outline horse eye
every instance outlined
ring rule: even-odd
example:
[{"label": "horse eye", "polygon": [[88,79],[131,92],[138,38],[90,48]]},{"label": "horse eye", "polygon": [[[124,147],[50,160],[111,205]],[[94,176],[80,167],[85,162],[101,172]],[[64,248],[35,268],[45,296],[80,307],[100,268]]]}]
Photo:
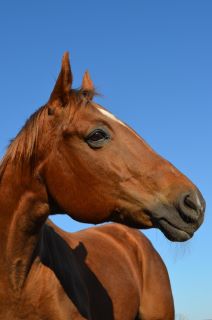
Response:
[{"label": "horse eye", "polygon": [[89,136],[89,139],[93,141],[96,141],[106,138],[106,133],[103,131],[97,130]]},{"label": "horse eye", "polygon": [[94,148],[98,148],[102,147],[105,143],[106,142],[108,141],[110,137],[108,133],[105,130],[101,129],[96,129],[87,136],[86,139],[85,139],[89,146],[90,146]]}]

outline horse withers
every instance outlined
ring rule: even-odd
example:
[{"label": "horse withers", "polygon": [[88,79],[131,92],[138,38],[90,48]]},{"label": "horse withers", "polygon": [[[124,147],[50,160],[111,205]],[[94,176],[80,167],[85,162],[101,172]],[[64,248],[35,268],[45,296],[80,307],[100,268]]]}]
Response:
[{"label": "horse withers", "polygon": [[[67,52],[63,58],[61,70],[48,102],[33,114],[10,145],[1,163],[0,170],[0,244],[1,248],[0,267],[0,307],[1,317],[9,319],[11,310],[16,310],[13,316],[19,319],[41,319],[46,317],[50,319],[65,319],[62,315],[64,308],[59,309],[56,315],[41,315],[41,310],[45,310],[48,298],[53,297],[56,305],[63,301],[69,310],[69,301],[59,278],[51,278],[53,270],[44,264],[46,251],[40,250],[48,243],[40,241],[47,236],[50,229],[45,225],[47,217],[58,212],[62,212],[79,221],[94,223],[113,221],[137,228],[159,228],[171,241],[185,241],[191,238],[203,221],[205,206],[204,198],[194,184],[167,161],[154,152],[133,130],[99,105],[92,101],[96,91],[87,71],[84,76],[81,88],[77,90],[72,89],[72,75]],[[32,290],[27,292],[29,305],[20,304],[29,286]],[[42,285],[42,276],[47,290],[45,296],[38,289]],[[82,285],[82,295],[86,300],[89,295],[86,288]],[[58,231],[55,231],[54,241],[59,243]],[[30,275],[33,270],[36,275],[30,283]],[[73,285],[80,288],[80,280]],[[93,260],[99,261],[97,252]],[[47,246],[54,253],[55,247]],[[62,234],[66,243],[68,237]],[[87,319],[91,319],[87,309]],[[89,298],[86,305],[89,310]],[[48,281],[49,276],[53,282]],[[32,315],[27,317],[28,312]]]}]

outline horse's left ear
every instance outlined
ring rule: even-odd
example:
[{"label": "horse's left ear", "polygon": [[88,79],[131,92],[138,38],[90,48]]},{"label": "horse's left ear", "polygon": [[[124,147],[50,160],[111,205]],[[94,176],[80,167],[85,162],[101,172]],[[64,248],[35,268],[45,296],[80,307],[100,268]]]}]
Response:
[{"label": "horse's left ear", "polygon": [[70,64],[69,57],[69,53],[65,52],[64,56],[63,54],[61,69],[55,85],[50,97],[49,101],[52,102],[56,100],[59,100],[63,106],[67,104],[73,79]]},{"label": "horse's left ear", "polygon": [[83,77],[81,88],[81,91],[85,99],[86,98],[87,100],[91,100],[93,97],[95,93],[95,88],[93,84],[93,80],[92,82],[90,75],[88,71],[86,71]]}]

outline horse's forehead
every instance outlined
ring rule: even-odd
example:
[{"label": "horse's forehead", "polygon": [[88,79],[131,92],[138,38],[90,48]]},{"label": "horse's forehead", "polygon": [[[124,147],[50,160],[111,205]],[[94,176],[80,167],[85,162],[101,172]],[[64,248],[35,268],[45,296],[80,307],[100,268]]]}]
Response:
[{"label": "horse's forehead", "polygon": [[126,127],[128,127],[127,125],[117,118],[111,113],[97,104],[93,104],[93,105],[97,111],[101,113],[103,115],[108,119],[118,123]]},{"label": "horse's forehead", "polygon": [[[142,138],[133,130],[126,124],[117,118],[111,113],[99,105],[97,104],[93,104],[94,108],[99,112],[105,116],[106,118],[115,122],[118,124],[119,124],[128,129],[126,132],[128,132],[134,136],[135,136],[144,142]],[[150,149],[151,149],[148,145],[146,146]]]},{"label": "horse's forehead", "polygon": [[[75,124],[76,125],[78,130],[83,130],[83,123],[84,123],[86,127],[91,123],[95,123],[95,119],[96,121],[98,119],[101,123],[101,120],[105,120],[105,124],[106,123],[110,124],[112,122],[128,130],[124,130],[125,133],[129,132],[128,133],[143,141],[143,139],[132,129],[126,124],[119,119],[110,112],[97,103],[92,102],[88,107],[87,109],[86,107],[87,112],[84,112],[85,108],[81,108],[81,112],[80,113],[82,117],[83,121],[77,121],[80,119],[77,117]],[[148,148],[150,148],[149,145]]]}]

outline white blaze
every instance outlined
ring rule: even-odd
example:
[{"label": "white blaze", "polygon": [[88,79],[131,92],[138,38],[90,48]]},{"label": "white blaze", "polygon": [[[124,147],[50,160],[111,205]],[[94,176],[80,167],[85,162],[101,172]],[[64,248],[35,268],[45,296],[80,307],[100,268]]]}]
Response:
[{"label": "white blaze", "polygon": [[128,126],[125,124],[114,116],[114,115],[106,110],[99,107],[96,108],[105,116],[117,122],[126,127]]}]

